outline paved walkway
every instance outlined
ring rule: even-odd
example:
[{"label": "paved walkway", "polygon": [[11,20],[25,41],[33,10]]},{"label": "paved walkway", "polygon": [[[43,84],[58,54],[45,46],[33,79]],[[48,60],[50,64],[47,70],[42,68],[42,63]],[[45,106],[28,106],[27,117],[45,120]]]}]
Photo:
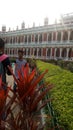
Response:
[{"label": "paved walkway", "polygon": [[[10,85],[12,87],[13,87],[14,79],[12,75],[8,76],[10,75],[6,75],[6,80],[9,86]],[[13,67],[13,73],[15,68],[16,67]]]},{"label": "paved walkway", "polygon": [[14,81],[13,76],[7,76],[9,75],[6,76],[7,80],[6,80],[9,86],[13,87],[13,85]]}]

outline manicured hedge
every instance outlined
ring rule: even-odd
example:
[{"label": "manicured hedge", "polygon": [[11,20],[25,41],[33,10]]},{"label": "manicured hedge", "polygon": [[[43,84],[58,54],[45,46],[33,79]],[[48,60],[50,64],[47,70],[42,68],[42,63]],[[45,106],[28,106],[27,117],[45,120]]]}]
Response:
[{"label": "manicured hedge", "polygon": [[66,70],[61,69],[59,66],[53,65],[49,63],[47,63],[43,62],[39,60],[37,61],[36,61],[38,69],[42,72],[46,69],[48,69],[48,71],[47,76],[46,74],[44,78],[46,82],[49,81],[49,82],[54,84],[53,90],[52,88],[50,95],[51,93],[51,97],[55,98],[54,99],[52,102],[53,107],[56,115],[57,115],[58,121],[61,126],[64,127],[64,130],[73,130],[73,73],[70,72]]}]

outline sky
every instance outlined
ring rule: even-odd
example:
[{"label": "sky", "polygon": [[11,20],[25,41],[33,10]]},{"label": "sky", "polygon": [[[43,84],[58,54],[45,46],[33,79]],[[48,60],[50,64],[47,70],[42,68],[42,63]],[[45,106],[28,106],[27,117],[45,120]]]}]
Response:
[{"label": "sky", "polygon": [[33,22],[35,22],[35,26],[39,26],[40,24],[40,26],[44,25],[44,18],[46,18],[47,17],[49,21],[49,24],[51,24],[55,22],[55,19],[60,19],[60,16],[64,14],[71,13],[73,12],[73,0],[0,0],[0,32],[1,30],[3,25],[4,25],[6,26],[6,30],[8,30],[10,26],[11,30],[15,30],[18,25],[20,30],[21,26],[21,23],[24,22],[25,22],[25,28],[31,27],[33,26]]}]

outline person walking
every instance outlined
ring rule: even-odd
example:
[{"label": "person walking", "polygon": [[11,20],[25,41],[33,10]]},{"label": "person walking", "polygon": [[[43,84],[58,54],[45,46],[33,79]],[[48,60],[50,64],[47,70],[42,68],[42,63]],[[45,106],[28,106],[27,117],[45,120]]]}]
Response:
[{"label": "person walking", "polygon": [[[8,54],[7,56],[4,52],[5,43],[3,39],[1,37],[0,40],[0,92],[1,94],[3,89],[4,91],[5,96],[6,94],[7,90],[6,92],[7,88],[6,79],[6,74],[11,75],[11,73],[8,68],[8,66],[11,66],[10,60],[8,56]],[[0,126],[2,126],[2,123],[1,122],[4,121],[5,121],[6,117],[6,111],[4,110],[2,114],[0,113]],[[0,130],[5,130],[5,126],[4,126],[0,128],[2,129]],[[6,100],[5,98],[5,102],[6,104]],[[3,83],[4,83],[4,84],[3,85]]]},{"label": "person walking", "polygon": [[[4,41],[1,37],[0,39],[0,75],[2,78],[2,83],[3,81],[6,85],[6,74],[11,75],[11,73],[8,68],[8,66],[11,66],[10,60],[7,54],[4,53],[5,42]],[[4,89],[6,89],[6,86],[4,86]]]},{"label": "person walking", "polygon": [[[23,50],[20,50],[19,48],[18,53],[18,57],[15,62],[15,75],[17,79],[19,79],[18,75],[18,71],[21,71],[22,76],[23,74],[23,73],[21,69],[23,65],[25,67],[27,63],[27,60],[23,59]],[[16,91],[16,88],[17,86],[15,81],[14,84],[13,90]]]}]

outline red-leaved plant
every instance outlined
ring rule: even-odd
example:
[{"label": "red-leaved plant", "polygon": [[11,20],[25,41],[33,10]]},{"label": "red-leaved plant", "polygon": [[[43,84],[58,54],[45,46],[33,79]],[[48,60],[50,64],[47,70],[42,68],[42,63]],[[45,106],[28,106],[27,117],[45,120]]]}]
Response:
[{"label": "red-leaved plant", "polygon": [[[28,65],[26,67],[22,67],[18,72],[18,79],[16,79],[15,75],[14,75],[12,70],[9,66],[9,68],[13,76],[15,81],[17,84],[17,93],[16,91],[17,97],[19,101],[13,108],[12,110],[14,110],[17,106],[17,104],[20,110],[16,117],[15,123],[18,128],[18,130],[20,129],[21,130],[25,129],[26,130],[39,130],[44,129],[45,125],[44,126],[41,119],[42,117],[40,112],[43,107],[51,100],[49,99],[45,101],[42,100],[46,94],[53,86],[54,85],[48,84],[49,83],[39,85],[40,81],[42,80],[44,76],[48,71],[49,70],[45,70],[45,72],[39,75],[36,75],[37,72],[35,68],[31,73],[30,70],[30,69]],[[42,89],[44,86],[44,91],[42,91]],[[45,117],[49,117],[47,114]],[[23,75],[20,73],[23,72]]]},{"label": "red-leaved plant", "polygon": [[[45,100],[45,101],[43,100],[45,95],[46,95],[53,86],[54,85],[52,85],[48,83],[42,83],[41,85],[39,84],[41,80],[42,80],[44,76],[47,72],[49,70],[45,70],[45,72],[39,75],[37,72],[37,71],[35,68],[31,73],[29,68],[28,63],[26,67],[22,67],[18,72],[18,75],[19,79],[16,78],[12,70],[13,69],[9,67],[9,69],[11,72],[13,76],[15,81],[17,84],[17,91],[15,92],[9,87],[7,87],[6,95],[4,95],[4,91],[3,89],[1,90],[2,92],[0,96],[1,101],[2,101],[0,105],[0,113],[3,114],[5,112],[6,115],[5,120],[0,119],[0,129],[2,129],[2,126],[3,124],[6,129],[7,127],[7,130],[44,130],[46,127],[46,122],[43,123],[42,120],[42,118],[50,118],[50,116],[45,114],[41,114],[41,112],[42,108],[52,99]],[[52,130],[50,129],[49,128],[45,130]],[[44,91],[42,91],[42,88],[44,88]],[[20,73],[23,72],[23,75]],[[0,80],[1,82],[1,77]],[[54,128],[52,129],[53,130],[54,130]]]}]

